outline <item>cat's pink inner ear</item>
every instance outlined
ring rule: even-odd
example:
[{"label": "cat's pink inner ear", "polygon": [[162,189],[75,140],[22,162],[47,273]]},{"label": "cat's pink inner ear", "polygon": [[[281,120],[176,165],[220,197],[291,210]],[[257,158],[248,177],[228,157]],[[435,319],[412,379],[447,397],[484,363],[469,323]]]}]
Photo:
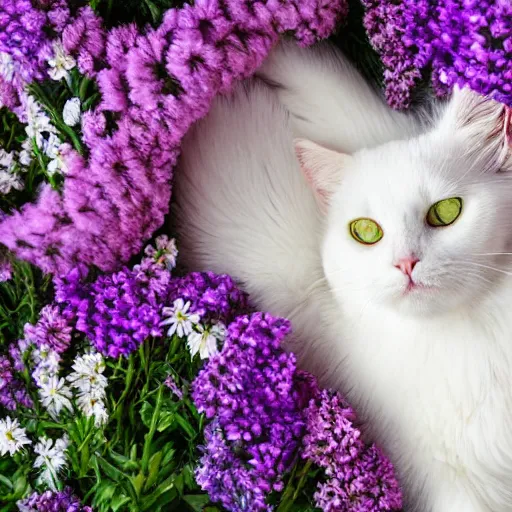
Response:
[{"label": "cat's pink inner ear", "polygon": [[308,183],[312,189],[323,211],[327,209],[331,197],[339,184],[343,171],[351,157],[333,150],[328,149],[307,139],[295,139],[294,142],[296,155],[303,173]]}]

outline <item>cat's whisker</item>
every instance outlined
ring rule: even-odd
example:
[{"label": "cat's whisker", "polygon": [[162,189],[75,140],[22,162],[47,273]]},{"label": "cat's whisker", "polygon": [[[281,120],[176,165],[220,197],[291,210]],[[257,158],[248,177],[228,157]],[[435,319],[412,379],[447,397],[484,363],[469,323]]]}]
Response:
[{"label": "cat's whisker", "polygon": [[512,272],[501,269],[491,266],[478,263],[469,261],[461,261],[460,263],[477,266],[478,267],[484,268],[498,272],[510,276],[512,276]]}]

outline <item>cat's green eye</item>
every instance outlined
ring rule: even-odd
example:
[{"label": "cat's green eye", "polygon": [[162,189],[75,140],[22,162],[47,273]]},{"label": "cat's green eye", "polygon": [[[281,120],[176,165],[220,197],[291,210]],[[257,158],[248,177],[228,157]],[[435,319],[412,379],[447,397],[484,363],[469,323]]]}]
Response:
[{"label": "cat's green eye", "polygon": [[382,229],[377,222],[368,218],[362,218],[354,220],[350,224],[350,233],[355,240],[363,244],[371,245],[376,243],[382,239],[383,235]]},{"label": "cat's green eye", "polygon": [[426,219],[428,224],[433,227],[439,227],[448,226],[457,220],[461,213],[463,203],[461,197],[453,197],[455,198],[450,198],[439,201],[432,205],[428,211]]}]

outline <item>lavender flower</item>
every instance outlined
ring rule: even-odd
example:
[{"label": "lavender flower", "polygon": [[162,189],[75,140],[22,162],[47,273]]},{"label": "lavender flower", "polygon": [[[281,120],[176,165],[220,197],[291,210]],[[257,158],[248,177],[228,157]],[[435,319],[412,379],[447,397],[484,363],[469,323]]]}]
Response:
[{"label": "lavender flower", "polygon": [[88,506],[83,506],[78,498],[73,493],[72,489],[68,487],[59,492],[47,491],[41,494],[35,492],[28,498],[17,502],[20,512],[93,512],[92,508]]},{"label": "lavender flower", "polygon": [[203,323],[210,323],[217,320],[227,325],[239,314],[249,311],[248,296],[238,288],[231,277],[227,275],[218,275],[212,272],[204,272],[202,273],[191,273],[184,277],[171,281],[169,289],[169,302],[179,299],[191,303],[190,312],[199,314]]},{"label": "lavender flower", "polygon": [[0,405],[11,411],[15,410],[20,406],[27,408],[33,408],[33,403],[21,380],[18,379],[15,375],[15,369],[9,358],[6,356],[0,355]]},{"label": "lavender flower", "polygon": [[25,324],[25,336],[28,341],[38,346],[46,345],[58,353],[64,352],[68,347],[71,341],[72,328],[67,321],[62,315],[60,310],[57,306],[47,305],[41,310],[39,320],[35,325]]},{"label": "lavender flower", "polygon": [[295,388],[295,358],[293,354],[286,354],[279,346],[290,329],[289,321],[260,313],[255,313],[250,316],[241,316],[229,326],[227,338],[222,351],[212,358],[193,383],[193,399],[200,412],[204,412],[208,418],[216,418],[207,434],[205,453],[196,476],[203,490],[207,490],[212,500],[221,502],[230,510],[267,510],[264,497],[272,490],[282,490],[281,478],[294,461],[305,425],[300,406],[300,394]]},{"label": "lavender flower", "polygon": [[163,333],[161,326],[163,302],[170,279],[170,273],[166,270],[148,260],[132,269],[125,268],[114,274],[101,276],[91,284],[83,281],[85,274],[77,268],[64,277],[57,280],[56,287],[56,299],[64,309],[64,315],[76,321],[76,329],[85,334],[98,351],[107,356],[116,358],[120,355],[127,355],[138,347],[138,345],[151,336],[161,337]]},{"label": "lavender flower", "polygon": [[512,106],[512,4],[506,0],[486,0],[478,2],[471,0],[439,0],[432,2],[425,0],[402,0],[398,2],[389,0],[363,0],[366,7],[365,25],[374,47],[381,53],[384,66],[388,101],[395,109],[409,106],[412,90],[423,74],[430,73],[432,84],[436,93],[441,96],[449,93],[454,85],[467,85],[475,91]]},{"label": "lavender flower", "polygon": [[355,414],[346,402],[336,393],[324,390],[313,399],[306,411],[307,432],[303,440],[303,448],[302,457],[311,460],[319,466],[325,469],[327,480],[319,485],[315,495],[316,505],[326,512],[348,511],[361,512],[402,510],[401,492],[390,462],[375,445],[366,446],[360,438],[361,432],[354,426]]}]

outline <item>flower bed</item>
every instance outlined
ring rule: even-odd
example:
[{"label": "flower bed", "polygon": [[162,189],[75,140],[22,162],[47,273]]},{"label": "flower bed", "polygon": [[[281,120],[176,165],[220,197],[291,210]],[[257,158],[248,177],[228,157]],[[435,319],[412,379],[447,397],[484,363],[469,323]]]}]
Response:
[{"label": "flower bed", "polygon": [[[175,269],[178,253],[175,242],[162,235],[152,239],[169,210],[173,170],[181,139],[193,122],[206,114],[214,94],[228,91],[235,81],[252,75],[282,34],[292,35],[304,46],[329,35],[348,12],[344,0],[199,0],[178,9],[167,9],[170,0],[144,0],[132,17],[137,23],[115,25],[115,1],[93,0],[77,9],[65,0],[4,0],[0,8],[0,243],[4,245],[0,263],[0,510],[35,511],[260,511],[356,511],[401,510],[401,494],[390,463],[377,447],[363,443],[353,410],[336,392],[319,389],[314,377],[297,369],[294,355],[283,351],[280,344],[290,331],[289,321],[256,311],[230,277],[207,273],[179,274]],[[510,103],[510,8],[499,0],[475,22],[476,4],[456,2],[391,2],[367,0],[366,25],[373,44],[383,55],[390,103],[404,107],[421,72],[431,68],[434,85],[440,94],[461,81]],[[457,7],[479,47],[470,44],[445,18]],[[495,68],[467,77],[467,63],[493,61]],[[498,45],[479,39],[486,21]],[[130,19],[132,2],[122,2],[123,16]],[[447,64],[447,53],[459,56]]]}]

